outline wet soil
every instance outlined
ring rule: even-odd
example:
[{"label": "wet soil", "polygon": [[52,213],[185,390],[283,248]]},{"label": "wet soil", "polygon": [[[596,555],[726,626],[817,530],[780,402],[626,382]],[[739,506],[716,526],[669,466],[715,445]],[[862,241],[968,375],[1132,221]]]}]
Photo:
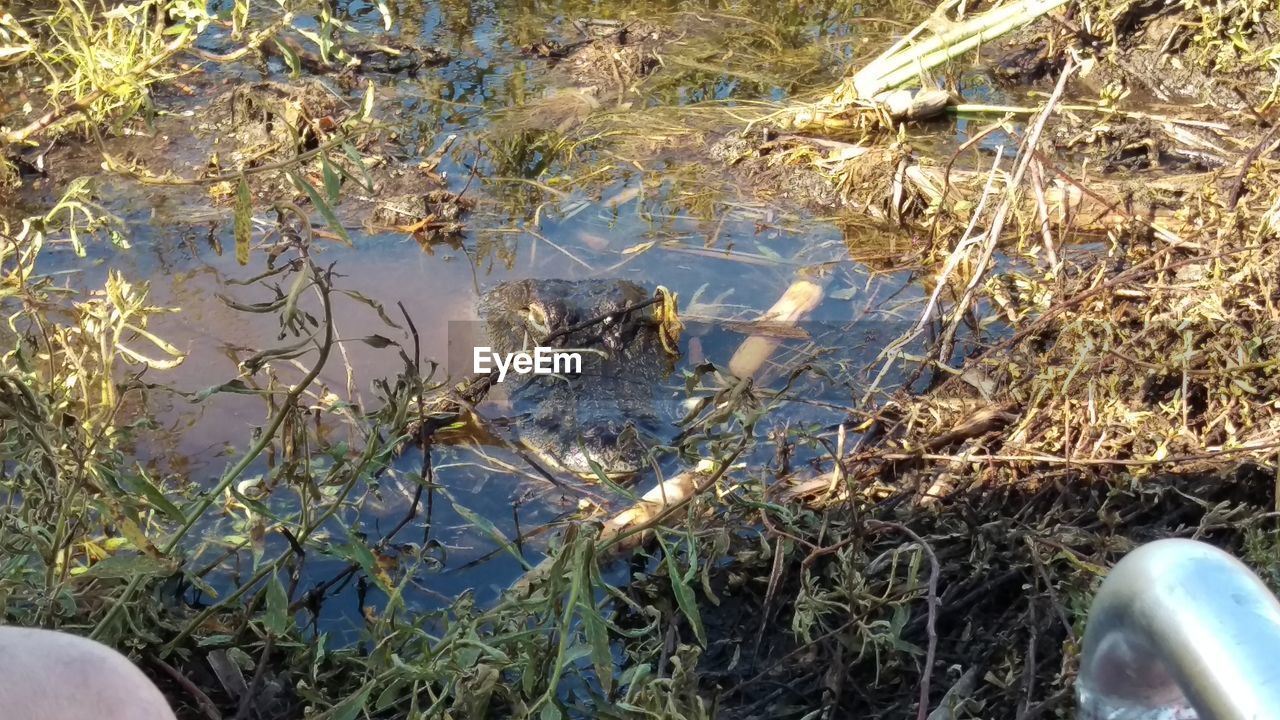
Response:
[{"label": "wet soil", "polygon": [[[1264,106],[1274,75],[1246,54],[1211,39],[1214,30],[1196,24],[1180,6],[1140,3],[1133,3],[1119,16],[1107,20],[1115,31],[1115,38],[1093,36],[1083,30],[1079,17],[1071,16],[1049,25],[1039,22],[988,45],[983,51],[984,63],[992,69],[993,76],[1013,86],[1051,86],[1063,66],[1069,48],[1086,60],[1076,79],[1080,94],[1130,94],[1135,99],[1187,109],[1198,107],[1235,112]],[[1251,34],[1261,39],[1278,37],[1280,14],[1271,9],[1243,22]],[[1213,46],[1221,47],[1217,55],[1212,52]]]},{"label": "wet soil", "polygon": [[794,163],[778,162],[769,156],[779,141],[770,141],[768,133],[759,133],[749,136],[741,132],[732,132],[710,145],[708,152],[710,158],[725,165],[744,183],[748,183],[762,194],[768,194],[780,201],[820,212],[836,211],[848,207],[849,196],[842,192],[836,179],[813,168]]}]

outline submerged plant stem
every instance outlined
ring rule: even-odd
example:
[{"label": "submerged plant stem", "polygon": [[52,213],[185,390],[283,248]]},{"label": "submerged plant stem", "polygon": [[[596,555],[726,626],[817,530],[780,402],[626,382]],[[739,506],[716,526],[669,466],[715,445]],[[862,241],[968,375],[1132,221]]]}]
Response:
[{"label": "submerged plant stem", "polygon": [[[191,509],[185,511],[186,519],[161,550],[166,555],[171,555],[202,516],[247,469],[276,438],[276,434],[292,410],[296,402],[323,370],[333,345],[334,331],[328,283],[308,257],[305,264],[312,275],[323,305],[325,328],[324,341],[320,343],[317,361],[303,378],[288,391],[283,402],[257,440],[245,453],[222,477],[216,485],[202,496]],[[99,639],[145,581],[150,579],[143,575],[135,575],[96,626],[89,637]],[[247,584],[239,590],[243,591],[252,586]]]}]

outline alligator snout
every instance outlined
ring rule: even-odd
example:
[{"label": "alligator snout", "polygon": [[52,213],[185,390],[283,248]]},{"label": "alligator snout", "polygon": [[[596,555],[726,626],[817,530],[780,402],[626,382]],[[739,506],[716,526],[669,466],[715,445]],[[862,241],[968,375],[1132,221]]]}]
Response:
[{"label": "alligator snout", "polygon": [[[582,477],[595,477],[597,468],[607,476],[613,478],[635,474],[644,468],[646,459],[646,447],[639,428],[634,423],[613,420],[600,424],[595,424],[584,428],[576,435],[563,433],[553,438],[543,437],[544,448],[559,447],[558,462],[565,469]],[[572,445],[565,447],[562,442],[572,440]]]}]

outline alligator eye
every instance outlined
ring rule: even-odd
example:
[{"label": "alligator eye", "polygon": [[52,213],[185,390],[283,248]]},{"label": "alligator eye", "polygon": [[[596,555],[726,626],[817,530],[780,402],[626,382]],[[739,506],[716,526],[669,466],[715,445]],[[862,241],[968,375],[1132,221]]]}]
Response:
[{"label": "alligator eye", "polygon": [[580,435],[581,440],[594,442],[604,447],[612,447],[618,445],[618,434],[614,428],[607,426],[598,426],[585,429]]},{"label": "alligator eye", "polygon": [[531,329],[542,335],[550,334],[550,324],[546,308],[540,304],[533,303],[523,308],[523,313],[527,319]]}]

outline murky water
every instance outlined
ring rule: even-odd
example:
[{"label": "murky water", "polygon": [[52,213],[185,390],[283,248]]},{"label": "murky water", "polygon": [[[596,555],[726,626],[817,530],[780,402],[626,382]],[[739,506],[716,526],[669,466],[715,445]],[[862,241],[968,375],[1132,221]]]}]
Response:
[{"label": "murky water", "polygon": [[[763,206],[734,187],[718,169],[657,147],[640,163],[626,156],[606,162],[589,146],[574,158],[529,143],[506,155],[494,122],[518,129],[539,125],[527,117],[555,80],[544,62],[521,53],[518,48],[566,29],[568,18],[612,16],[614,4],[565,2],[503,6],[479,1],[396,5],[400,40],[443,47],[453,58],[445,66],[377,82],[388,120],[399,124],[405,147],[424,157],[450,132],[460,137],[440,167],[454,191],[465,189],[478,203],[458,244],[427,247],[400,233],[371,234],[352,226],[353,249],[325,243],[316,259],[334,265],[340,286],[381,303],[397,319],[402,304],[419,330],[423,357],[444,360],[450,321],[474,318],[478,294],[504,279],[624,277],[650,289],[660,284],[679,294],[689,327],[681,341],[682,357],[670,379],[668,420],[675,420],[684,391],[681,373],[707,360],[723,366],[745,337],[726,321],[752,318],[767,309],[797,277],[820,278],[827,297],[803,326],[808,338],[786,342],[757,380],[760,389],[781,388],[789,370],[808,361],[828,373],[797,380],[770,426],[809,425],[818,434],[840,422],[866,384],[866,369],[882,347],[917,318],[919,299],[928,293],[904,274],[882,273],[852,258],[904,252],[912,240],[856,220],[831,221]],[[171,372],[149,374],[147,379],[191,394],[239,376],[238,360],[278,342],[277,318],[235,311],[217,297],[221,294],[246,303],[270,299],[262,288],[227,284],[260,272],[260,263],[241,268],[231,253],[230,209],[196,214],[198,196],[161,192],[112,180],[99,189],[104,202],[126,220],[132,250],[94,247],[91,266],[53,256],[50,267],[80,267],[67,281],[82,288],[99,285],[108,268],[120,268],[130,279],[150,278],[154,304],[182,308],[178,314],[157,316],[151,329],[188,353],[187,362]],[[724,63],[729,72],[688,71],[650,82],[628,101],[642,106],[777,100],[803,89],[796,80],[818,87],[830,82],[872,23],[838,4],[741,6],[709,3],[683,15],[688,23],[759,23],[762,41],[793,43],[797,58],[815,58],[804,72]],[[158,429],[143,435],[136,452],[160,475],[173,473],[212,484],[266,419],[264,404],[255,396],[220,394],[198,403],[159,390],[151,395]],[[445,446],[433,454],[435,480],[459,503],[512,539],[576,509],[577,501],[528,472],[520,459],[499,448]],[[488,600],[520,573],[519,564],[476,529],[450,502],[435,503],[430,531],[443,565],[416,580],[415,607],[437,608],[465,590]],[[422,457],[409,448],[357,516],[343,519],[379,537],[405,514]],[[397,374],[402,364],[394,350],[347,341],[320,381],[342,396],[349,382],[365,399],[372,380]],[[379,333],[405,343],[409,335],[386,326],[368,305],[353,301],[334,304],[336,328],[348,340]],[[321,622],[338,630],[359,624],[360,606],[382,602],[353,582],[336,585]],[[233,518],[205,530],[212,542],[198,551],[212,557],[244,532]],[[344,7],[352,21],[376,35],[381,24],[374,7],[354,1]],[[685,3],[627,3],[629,12],[670,16]],[[336,562],[308,562],[309,584],[323,582],[342,566]],[[767,466],[774,448],[763,442],[749,462]],[[422,541],[421,517],[401,535],[405,543]],[[593,180],[577,184],[556,180],[590,169]],[[533,563],[542,537],[526,548]],[[804,13],[789,20],[760,13]],[[493,403],[481,409],[500,416],[502,408]]]}]

